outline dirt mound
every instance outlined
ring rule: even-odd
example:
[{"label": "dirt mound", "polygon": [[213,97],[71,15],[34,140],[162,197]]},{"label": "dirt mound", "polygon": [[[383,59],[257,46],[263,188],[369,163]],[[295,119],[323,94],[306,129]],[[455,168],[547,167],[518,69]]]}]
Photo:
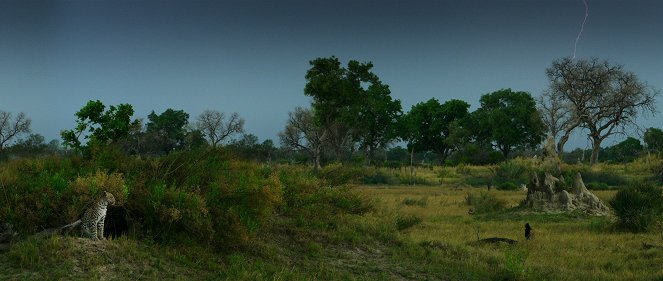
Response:
[{"label": "dirt mound", "polygon": [[568,211],[581,210],[587,213],[595,215],[607,215],[609,209],[599,198],[588,190],[585,186],[580,173],[577,174],[571,192],[564,190],[556,191],[556,183],[561,180],[546,172],[544,182],[540,181],[537,175],[533,176],[531,181],[527,186],[528,190],[527,197],[524,203],[525,206],[538,211]]}]

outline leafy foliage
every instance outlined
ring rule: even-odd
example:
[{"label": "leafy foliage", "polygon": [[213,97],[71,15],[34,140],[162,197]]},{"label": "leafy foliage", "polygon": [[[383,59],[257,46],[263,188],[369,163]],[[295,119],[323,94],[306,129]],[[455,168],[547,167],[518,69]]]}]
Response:
[{"label": "leafy foliage", "polygon": [[[131,125],[131,117],[134,112],[133,107],[128,104],[122,104],[115,106],[110,106],[108,110],[100,100],[90,101],[74,115],[77,117],[77,125],[75,129],[69,130],[63,130],[61,134],[64,144],[77,149],[86,149],[91,145],[104,145],[115,142],[127,136]],[[84,134],[84,138],[89,140],[87,144],[83,144],[79,138]]]},{"label": "leafy foliage", "polygon": [[644,136],[644,141],[646,146],[650,151],[657,152],[663,152],[663,130],[656,128],[649,128],[645,131]]},{"label": "leafy foliage", "polygon": [[458,139],[454,139],[450,138],[452,133],[453,123],[467,116],[469,106],[466,102],[459,100],[450,100],[441,105],[437,99],[433,98],[425,102],[419,103],[413,106],[409,112],[403,116],[400,122],[400,138],[404,141],[408,142],[408,148],[420,151],[435,151],[443,162],[450,153],[456,148]]},{"label": "leafy foliage", "polygon": [[466,126],[470,131],[477,142],[491,144],[503,153],[504,157],[507,158],[510,152],[516,148],[534,148],[543,141],[544,125],[540,115],[536,108],[536,103],[529,93],[525,92],[515,92],[510,89],[503,89],[492,93],[483,95],[480,100],[481,104],[480,108],[471,114]]},{"label": "leafy foliage", "polygon": [[609,203],[618,219],[617,226],[622,229],[634,232],[638,232],[645,231],[651,227],[655,221],[659,219],[663,213],[663,191],[658,187],[649,183],[639,182],[630,185],[623,189],[619,190],[613,199]]},{"label": "leafy foliage", "polygon": [[478,195],[472,193],[468,193],[465,199],[466,203],[471,207],[470,212],[474,214],[484,214],[488,213],[501,211],[506,209],[506,202],[503,200],[498,198],[495,194],[487,192],[482,192]]}]

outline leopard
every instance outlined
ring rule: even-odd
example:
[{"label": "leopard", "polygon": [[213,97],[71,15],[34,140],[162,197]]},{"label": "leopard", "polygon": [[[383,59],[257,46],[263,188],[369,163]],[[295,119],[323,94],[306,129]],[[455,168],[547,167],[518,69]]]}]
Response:
[{"label": "leopard", "polygon": [[103,240],[104,238],[103,234],[104,230],[104,222],[106,215],[108,205],[115,205],[115,198],[112,193],[104,191],[104,195],[98,200],[89,208],[85,212],[81,220],[81,231],[83,236],[89,238],[93,240]]}]

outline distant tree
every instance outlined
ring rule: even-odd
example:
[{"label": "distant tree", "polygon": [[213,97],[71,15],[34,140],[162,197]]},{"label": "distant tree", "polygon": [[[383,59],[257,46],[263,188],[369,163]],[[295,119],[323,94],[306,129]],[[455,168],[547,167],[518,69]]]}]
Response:
[{"label": "distant tree", "polygon": [[197,129],[188,129],[186,135],[185,135],[183,147],[186,149],[193,149],[205,147],[208,145],[203,133],[203,132]]},{"label": "distant tree", "polygon": [[[89,147],[89,145],[106,145],[117,141],[126,137],[131,126],[131,117],[134,112],[132,106],[128,104],[121,104],[117,106],[110,106],[108,111],[100,100],[95,101],[90,101],[74,115],[77,117],[77,125],[75,129],[62,131],[61,136],[65,145],[78,149],[84,149]],[[87,144],[83,145],[80,140],[81,136],[89,140]]]},{"label": "distant tree", "polygon": [[321,167],[321,158],[326,139],[326,131],[323,129],[315,125],[314,115],[311,110],[297,107],[294,112],[290,112],[289,117],[285,129],[281,132],[279,134],[281,145],[286,148],[295,151],[306,152],[312,160],[315,170],[319,170]]},{"label": "distant tree", "polygon": [[613,146],[606,148],[606,158],[622,163],[626,162],[630,162],[634,160],[641,154],[644,149],[643,145],[641,144],[640,140],[636,139],[632,137],[628,137],[627,139]]},{"label": "distant tree", "polygon": [[663,152],[663,130],[656,128],[649,128],[645,131],[644,136],[644,141],[646,146],[649,151],[656,152]]},{"label": "distant tree", "polygon": [[45,138],[39,134],[30,134],[26,139],[20,139],[12,146],[10,148],[12,154],[27,155],[35,155],[45,153],[48,147],[48,146],[45,142]]},{"label": "distant tree", "polygon": [[364,100],[356,111],[358,112],[358,117],[356,120],[358,134],[361,145],[366,152],[366,156],[369,166],[374,153],[377,148],[385,148],[390,142],[396,138],[397,132],[396,122],[402,113],[401,108],[400,100],[393,100],[390,95],[389,86],[377,83],[370,86],[364,94]]},{"label": "distant tree", "polygon": [[189,114],[181,110],[176,110],[169,108],[158,115],[153,111],[148,115],[147,133],[151,138],[156,151],[160,153],[167,153],[175,149],[181,148],[184,146],[185,138],[187,134],[187,130]]},{"label": "distant tree", "polygon": [[600,61],[594,57],[592,60],[564,58],[553,62],[551,67],[545,70],[550,81],[550,91],[558,94],[569,109],[574,122],[578,122],[582,128],[587,129],[592,140],[592,152],[590,163],[593,164],[597,162],[602,141],[614,134],[624,133],[626,127],[635,125],[635,118],[642,112],[655,112],[655,96],[659,93],[640,80],[631,72],[625,71],[621,65],[612,65],[607,61]]},{"label": "distant tree", "polygon": [[540,114],[548,132],[557,143],[556,147],[559,154],[563,153],[564,146],[570,137],[572,132],[580,125],[578,119],[573,117],[572,113],[568,105],[563,99],[562,95],[558,92],[549,90],[544,92],[542,96],[540,96],[538,101]]},{"label": "distant tree", "polygon": [[20,135],[30,132],[31,119],[27,118],[25,114],[21,112],[16,117],[12,119],[12,115],[11,113],[0,110],[0,152],[2,152],[5,146],[10,141]]},{"label": "distant tree", "polygon": [[213,147],[217,147],[217,145],[231,135],[244,132],[244,119],[240,118],[238,113],[232,113],[229,119],[225,121],[224,113],[214,110],[206,110],[198,116],[196,124],[197,129],[201,131],[207,139],[209,143]]},{"label": "distant tree", "polygon": [[437,99],[433,98],[425,102],[419,103],[413,106],[406,116],[401,120],[400,127],[400,138],[404,141],[408,142],[408,147],[411,151],[415,150],[420,151],[434,151],[438,156],[442,164],[445,160],[458,145],[448,137],[451,137],[454,122],[466,117],[468,113],[469,104],[460,100],[450,100],[441,105]]},{"label": "distant tree", "polygon": [[536,103],[529,93],[525,92],[515,92],[510,89],[503,89],[492,93],[483,95],[480,100],[481,107],[471,114],[471,120],[469,128],[473,133],[475,140],[479,143],[490,144],[503,153],[504,158],[507,158],[510,152],[516,148],[534,148],[542,142],[545,127],[539,113],[536,108]]},{"label": "distant tree", "polygon": [[[360,129],[358,122],[361,115],[360,110],[365,109],[362,105],[368,100],[367,88],[381,83],[378,78],[371,70],[373,66],[372,62],[362,63],[355,60],[350,60],[346,67],[342,67],[339,59],[333,56],[328,58],[320,58],[310,61],[311,68],[307,71],[305,78],[307,82],[304,91],[305,95],[312,97],[312,104],[315,120],[315,125],[327,130],[327,141],[332,147],[336,155],[337,160],[340,160],[343,149],[347,147],[354,147],[349,142],[359,139]],[[374,88],[374,91],[384,91],[384,89]]]}]

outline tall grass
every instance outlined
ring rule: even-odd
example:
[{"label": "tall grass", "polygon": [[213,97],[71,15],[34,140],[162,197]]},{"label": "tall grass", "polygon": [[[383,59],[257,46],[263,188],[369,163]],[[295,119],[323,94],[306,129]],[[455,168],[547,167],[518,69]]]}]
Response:
[{"label": "tall grass", "polygon": [[[180,241],[203,244],[221,248],[237,248],[250,242],[276,214],[296,209],[313,217],[324,214],[323,210],[340,213],[360,213],[371,207],[348,187],[329,188],[329,180],[317,176],[302,168],[270,166],[236,160],[232,155],[222,150],[175,152],[161,158],[141,158],[124,155],[112,148],[96,150],[90,159],[75,157],[52,157],[14,160],[0,165],[0,221],[12,223],[19,232],[25,234],[34,233],[44,228],[60,226],[73,221],[80,217],[83,211],[105,191],[113,193],[118,203],[127,210],[130,222],[140,236],[159,242]],[[342,185],[340,179],[332,185]]]}]

